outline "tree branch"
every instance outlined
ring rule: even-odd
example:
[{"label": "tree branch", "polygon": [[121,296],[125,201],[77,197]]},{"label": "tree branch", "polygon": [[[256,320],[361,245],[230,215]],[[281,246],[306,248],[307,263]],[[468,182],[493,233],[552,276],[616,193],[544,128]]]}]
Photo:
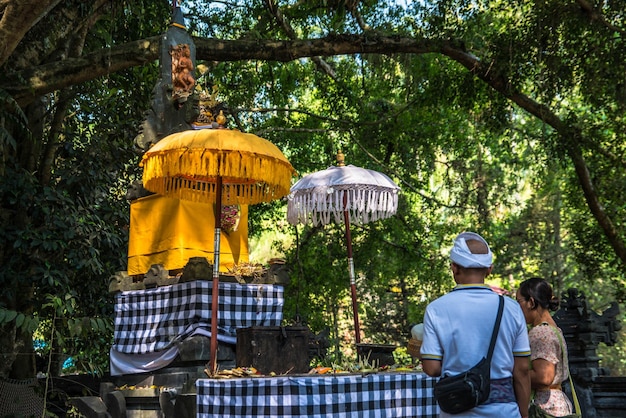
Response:
[{"label": "tree branch", "polygon": [[[459,63],[502,95],[555,129],[564,141],[568,138],[584,138],[580,131],[567,125],[548,107],[513,89],[507,79],[499,75],[495,63],[484,63],[463,48],[460,42],[434,39],[419,39],[395,36],[366,35],[353,35],[343,34],[314,39],[285,41],[275,40],[223,40],[195,38],[197,59],[221,61],[258,60],[286,62],[305,57],[370,53],[385,54],[409,53],[414,54],[440,53]],[[34,97],[57,90],[72,84],[78,84],[112,72],[153,61],[158,58],[160,37],[152,37],[96,52],[79,58],[67,60],[29,69],[17,74],[7,76],[0,82],[0,86],[13,95],[20,104],[31,102]],[[614,226],[600,204],[581,153],[571,154],[581,186],[590,209],[611,242],[618,255],[626,265],[626,248],[617,235]],[[20,83],[19,79],[25,79],[27,84]]]},{"label": "tree branch", "polygon": [[572,161],[582,190],[591,212],[611,244],[617,256],[626,264],[626,246],[619,236],[615,226],[601,204],[580,147],[581,143],[586,142],[580,129],[566,124],[548,107],[533,100],[520,92],[513,91],[505,78],[498,76],[496,71],[492,71],[492,63],[483,63],[471,54],[455,49],[444,47],[443,53],[463,65],[471,72],[494,89],[515,103],[520,107],[549,125],[557,131],[560,139]]},{"label": "tree branch", "polygon": [[[194,38],[197,59],[211,61],[226,61],[257,60],[287,62],[306,57],[375,53],[381,54],[410,53],[420,54],[441,51],[444,44],[453,49],[453,42],[445,41],[387,36],[369,35],[335,35],[321,38],[303,40],[253,40],[249,39],[231,40],[223,40],[203,38]],[[159,56],[160,46],[160,36],[155,36],[87,54],[79,58],[69,59],[26,69],[18,73],[0,75],[0,86],[12,95],[20,105],[28,104],[35,97],[61,89],[70,85],[82,83],[104,75],[157,60]]]},{"label": "tree branch", "polygon": [[44,16],[60,2],[60,0],[23,0],[19,1],[6,1],[1,4],[0,33],[0,65],[4,64],[14,51],[19,43],[27,32]]},{"label": "tree branch", "polygon": [[575,129],[569,129],[571,135],[565,138],[572,138],[567,147],[568,153],[574,165],[579,181],[581,187],[589,208],[594,217],[604,232],[616,254],[622,261],[622,265],[626,265],[626,247],[610,217],[607,214],[597,194],[587,166],[579,146],[582,134]]},{"label": "tree branch", "polygon": [[159,55],[160,36],[153,37],[125,44],[109,49],[104,49],[76,58],[67,59],[29,68],[17,73],[0,75],[0,87],[13,96],[20,106],[24,106],[39,96],[59,90],[69,86],[89,81],[108,74],[157,60]]},{"label": "tree branch", "polygon": [[591,4],[586,0],[577,0],[577,2],[589,17],[590,21],[598,21],[609,29],[624,35],[626,34],[625,30],[617,27],[606,20],[603,14],[599,11]]},{"label": "tree branch", "polygon": [[[288,37],[293,40],[298,38],[291,25],[276,4],[274,0],[265,0],[266,5],[269,11],[274,17]],[[322,72],[326,74],[333,79],[336,80],[336,75],[334,71],[330,65],[320,57],[316,56],[311,58],[312,60]]]}]

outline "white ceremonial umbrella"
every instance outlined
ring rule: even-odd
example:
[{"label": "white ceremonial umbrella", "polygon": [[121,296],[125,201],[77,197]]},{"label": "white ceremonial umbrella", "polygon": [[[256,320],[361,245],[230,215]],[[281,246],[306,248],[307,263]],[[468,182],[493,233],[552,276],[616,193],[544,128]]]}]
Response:
[{"label": "white ceremonial umbrella", "polygon": [[354,264],[350,231],[350,224],[364,224],[387,218],[395,214],[397,209],[399,187],[386,175],[376,171],[345,164],[343,154],[339,151],[337,157],[338,165],[304,176],[291,187],[288,197],[287,220],[291,225],[311,223],[315,226],[328,224],[332,221],[345,224],[345,231],[356,343],[360,343],[360,333]]}]

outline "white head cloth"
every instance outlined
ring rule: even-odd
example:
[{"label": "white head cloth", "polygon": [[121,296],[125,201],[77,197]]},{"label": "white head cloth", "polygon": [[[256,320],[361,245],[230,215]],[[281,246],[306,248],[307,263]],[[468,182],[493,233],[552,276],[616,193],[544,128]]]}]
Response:
[{"label": "white head cloth", "polygon": [[[450,258],[452,262],[466,268],[487,268],[491,266],[493,261],[493,255],[487,242],[478,234],[471,232],[461,232],[455,239],[453,247],[450,253]],[[488,254],[473,254],[470,250],[465,240],[476,240],[484,243],[488,250]]]}]

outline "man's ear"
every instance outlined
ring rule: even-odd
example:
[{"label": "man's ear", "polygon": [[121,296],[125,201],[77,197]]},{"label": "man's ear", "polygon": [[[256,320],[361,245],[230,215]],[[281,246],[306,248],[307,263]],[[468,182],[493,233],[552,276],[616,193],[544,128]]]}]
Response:
[{"label": "man's ear", "polygon": [[454,276],[455,275],[458,273],[458,266],[457,264],[452,262],[450,265],[451,270]]},{"label": "man's ear", "polygon": [[486,276],[489,276],[491,274],[493,267],[493,265],[492,265],[487,269],[487,273]]}]

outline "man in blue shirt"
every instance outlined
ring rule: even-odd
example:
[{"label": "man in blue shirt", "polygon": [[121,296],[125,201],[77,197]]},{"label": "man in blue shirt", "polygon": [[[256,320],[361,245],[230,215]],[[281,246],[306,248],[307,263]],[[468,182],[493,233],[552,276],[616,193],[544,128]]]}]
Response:
[{"label": "man in blue shirt", "polygon": [[[493,269],[493,255],[487,242],[478,234],[471,232],[463,232],[457,236],[450,254],[451,270],[457,286],[449,293],[432,302],[427,306],[424,319],[424,332],[421,353],[422,366],[425,373],[433,377],[459,374],[469,369],[481,360],[487,353],[498,309],[499,296],[484,281]],[[504,309],[491,364],[491,391],[489,399],[485,403],[463,413],[451,415],[442,411],[440,417],[522,417],[527,418],[530,393],[529,360],[530,348],[525,320],[522,312],[515,300],[505,297]]]}]

